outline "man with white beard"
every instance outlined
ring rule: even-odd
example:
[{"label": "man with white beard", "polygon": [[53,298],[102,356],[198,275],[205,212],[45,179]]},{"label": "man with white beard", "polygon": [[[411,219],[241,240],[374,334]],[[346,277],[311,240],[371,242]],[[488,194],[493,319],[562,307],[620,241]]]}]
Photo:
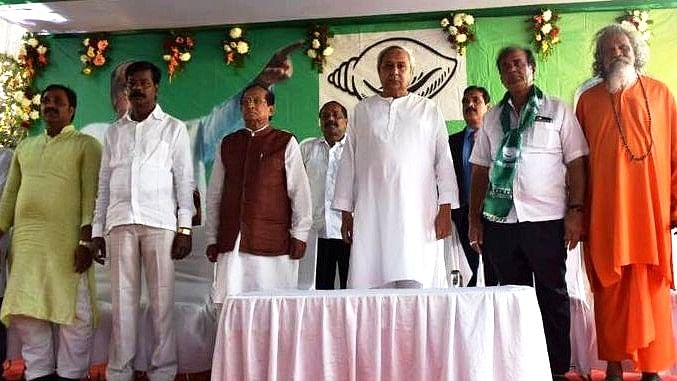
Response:
[{"label": "man with white beard", "polygon": [[585,207],[589,229],[584,247],[587,267],[593,291],[599,358],[608,362],[606,381],[622,381],[621,361],[630,358],[642,373],[642,381],[659,381],[658,371],[669,368],[675,361],[670,298],[670,288],[673,284],[670,230],[677,225],[677,112],[673,95],[663,83],[641,74],[647,60],[647,45],[637,34],[612,24],[597,32],[593,72],[602,78],[602,82],[582,93],[577,106],[577,116],[590,145],[588,195]]}]

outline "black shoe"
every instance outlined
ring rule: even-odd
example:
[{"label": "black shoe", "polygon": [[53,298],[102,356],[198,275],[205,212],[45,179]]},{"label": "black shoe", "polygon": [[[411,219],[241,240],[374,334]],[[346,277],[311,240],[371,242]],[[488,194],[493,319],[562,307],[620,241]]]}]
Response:
[{"label": "black shoe", "polygon": [[662,380],[658,374],[656,373],[644,373],[643,371],[640,381],[660,381]]},{"label": "black shoe", "polygon": [[30,380],[31,381],[58,381],[58,377],[56,373],[55,373],[40,377]]},{"label": "black shoe", "polygon": [[568,381],[567,377],[564,375],[559,375],[553,374],[552,377],[553,381]]},{"label": "black shoe", "polygon": [[623,380],[622,376],[618,375],[613,375],[609,376],[606,376],[604,379],[604,381],[623,381]]}]

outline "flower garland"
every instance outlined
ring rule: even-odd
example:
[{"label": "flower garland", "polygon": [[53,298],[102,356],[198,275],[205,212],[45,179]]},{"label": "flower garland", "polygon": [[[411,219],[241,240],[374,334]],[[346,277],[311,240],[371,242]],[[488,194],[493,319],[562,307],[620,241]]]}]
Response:
[{"label": "flower garland", "polygon": [[560,42],[560,28],[554,23],[560,18],[559,14],[555,13],[549,9],[539,11],[541,12],[531,17],[528,21],[532,23],[533,39],[537,52],[545,59],[552,53],[554,46]]},{"label": "flower garland", "polygon": [[85,75],[90,75],[97,68],[103,67],[107,62],[106,54],[110,51],[110,47],[108,39],[105,35],[99,35],[85,38],[82,40],[83,48],[80,52],[80,61],[82,62],[83,66],[81,73]]},{"label": "flower garland", "polygon": [[243,67],[245,57],[250,53],[250,43],[245,38],[243,29],[239,27],[234,27],[229,30],[228,34],[223,42],[224,58],[227,65],[233,64],[238,67]]},{"label": "flower garland", "polygon": [[196,43],[195,39],[186,33],[176,33],[172,31],[166,38],[164,45],[164,54],[162,58],[167,64],[169,80],[171,81],[178,71],[182,69],[192,57],[190,52],[194,47]]},{"label": "flower garland", "polygon": [[18,61],[20,65],[25,72],[30,83],[39,74],[41,70],[45,68],[49,63],[48,58],[49,51],[47,43],[37,35],[28,32],[24,37],[22,46],[19,51],[18,56]]},{"label": "flower garland", "polygon": [[0,146],[7,147],[15,147],[21,139],[25,136],[27,131],[40,117],[40,96],[39,92],[31,88],[31,79],[23,66],[19,61],[8,55],[4,54],[0,54],[0,104],[4,105],[0,110]]},{"label": "flower garland", "polygon": [[635,31],[639,32],[643,40],[647,41],[651,38],[651,33],[649,29],[649,25],[653,24],[653,20],[649,19],[649,11],[642,11],[638,9],[632,10],[627,10],[625,15],[617,18],[617,22],[621,24],[624,28]]},{"label": "flower garland", "polygon": [[333,37],[333,34],[326,25],[318,26],[320,25],[313,25],[309,30],[308,35],[306,55],[311,59],[311,63],[318,73],[322,73],[327,57],[333,54],[334,48],[329,44],[329,39]]},{"label": "flower garland", "polygon": [[439,22],[444,32],[448,33],[447,39],[451,44],[451,45],[461,56],[465,54],[467,45],[476,40],[475,39],[474,25],[475,20],[472,15],[464,13],[451,13],[451,18],[444,18]]}]

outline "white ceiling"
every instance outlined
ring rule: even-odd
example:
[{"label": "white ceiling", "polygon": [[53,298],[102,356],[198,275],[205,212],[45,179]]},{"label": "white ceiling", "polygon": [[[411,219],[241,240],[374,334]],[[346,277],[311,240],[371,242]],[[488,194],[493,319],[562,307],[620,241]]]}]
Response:
[{"label": "white ceiling", "polygon": [[321,19],[444,11],[458,9],[471,9],[534,5],[549,3],[572,3],[596,1],[600,0],[577,0],[543,1],[521,0],[302,0],[101,0],[77,0],[42,3],[32,3],[0,6],[0,17],[34,32],[58,33],[158,29],[219,25],[258,23],[295,20]]}]

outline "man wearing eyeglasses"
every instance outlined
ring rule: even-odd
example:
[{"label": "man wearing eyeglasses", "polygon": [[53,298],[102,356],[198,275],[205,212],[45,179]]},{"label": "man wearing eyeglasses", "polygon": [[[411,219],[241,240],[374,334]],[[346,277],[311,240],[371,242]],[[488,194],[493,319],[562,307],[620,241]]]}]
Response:
[{"label": "man wearing eyeglasses", "polygon": [[207,189],[207,199],[206,254],[209,260],[217,263],[212,295],[214,303],[222,305],[226,296],[243,292],[267,289],[289,289],[297,287],[299,259],[303,257],[312,222],[310,189],[297,141],[290,133],[274,128],[270,124],[274,111],[275,97],[271,90],[261,84],[255,84],[245,88],[240,100],[242,116],[246,127],[224,137],[216,151],[210,182]]},{"label": "man wearing eyeglasses", "polygon": [[317,244],[316,289],[334,289],[337,264],[339,271],[340,288],[346,289],[349,265],[350,251],[350,245],[342,240],[341,231],[341,212],[331,208],[334,192],[337,168],[340,160],[344,145],[347,126],[347,109],[337,101],[329,101],[320,108],[320,126],[324,137],[310,138],[302,142],[300,146],[304,165],[309,179],[312,197],[313,211],[313,231],[318,235]]},{"label": "man wearing eyeglasses", "polygon": [[165,113],[157,103],[157,95],[161,71],[152,63],[140,61],[130,64],[126,71],[128,97],[131,109],[106,131],[93,228],[92,250],[104,258],[106,245],[103,237],[107,234],[111,261],[112,327],[107,372],[107,380],[132,381],[138,325],[141,267],[142,262],[147,280],[155,343],[148,373],[151,380],[174,380],[177,371],[176,340],[173,317],[174,297],[174,266],[172,259],[184,259],[191,251],[191,222],[193,214],[193,165],[188,132],[183,122]]}]

